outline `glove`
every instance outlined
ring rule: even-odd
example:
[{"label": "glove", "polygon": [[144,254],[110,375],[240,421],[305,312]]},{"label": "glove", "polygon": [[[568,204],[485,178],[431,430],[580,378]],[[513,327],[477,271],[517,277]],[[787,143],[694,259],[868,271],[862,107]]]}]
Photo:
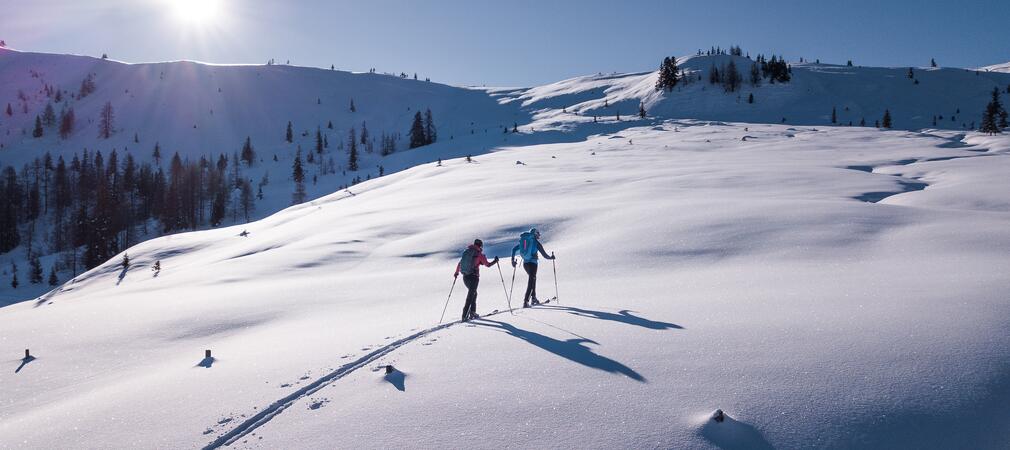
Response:
[{"label": "glove", "polygon": [[514,267],[518,266],[517,265],[517,263],[515,259],[513,258],[511,261],[511,265]]},{"label": "glove", "polygon": [[553,252],[552,253],[549,259],[552,260],[554,260],[556,258]]},{"label": "glove", "polygon": [[498,264],[499,260],[498,256],[497,258],[496,256],[492,263],[492,265],[494,265]]},{"label": "glove", "polygon": [[455,272],[457,273],[454,273],[454,279],[457,278],[458,278],[459,272]]}]

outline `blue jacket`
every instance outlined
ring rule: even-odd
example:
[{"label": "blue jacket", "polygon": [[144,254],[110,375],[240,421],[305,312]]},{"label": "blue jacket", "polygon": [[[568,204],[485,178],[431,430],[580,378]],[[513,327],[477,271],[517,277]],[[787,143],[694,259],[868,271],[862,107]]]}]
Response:
[{"label": "blue jacket", "polygon": [[[526,263],[538,264],[538,252],[548,259],[551,257],[547,254],[542,245],[535,237],[531,236],[529,232],[526,232],[521,235],[520,241],[512,250],[512,258],[515,258],[516,253],[522,252],[520,254]],[[523,243],[526,238],[530,238],[535,244],[535,248],[523,249]]]}]

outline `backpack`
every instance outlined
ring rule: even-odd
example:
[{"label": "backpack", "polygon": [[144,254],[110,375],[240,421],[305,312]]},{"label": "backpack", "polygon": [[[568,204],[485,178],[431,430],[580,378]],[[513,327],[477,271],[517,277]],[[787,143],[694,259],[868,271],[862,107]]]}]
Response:
[{"label": "backpack", "polygon": [[537,248],[537,242],[534,235],[528,232],[523,232],[520,237],[520,254],[524,261],[536,260]]},{"label": "backpack", "polygon": [[460,271],[463,275],[469,275],[475,272],[475,268],[476,250],[472,246],[469,247],[463,252],[459,263]]}]

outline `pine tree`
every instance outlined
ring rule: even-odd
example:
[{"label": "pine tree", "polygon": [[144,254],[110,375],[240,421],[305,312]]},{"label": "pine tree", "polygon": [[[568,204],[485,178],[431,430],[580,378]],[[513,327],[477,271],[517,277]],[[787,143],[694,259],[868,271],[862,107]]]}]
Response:
[{"label": "pine tree", "polygon": [[892,119],[889,110],[885,109],[885,111],[884,115],[882,119],[882,124],[883,128],[889,129],[892,128]]},{"label": "pine tree", "polygon": [[34,284],[38,284],[42,283],[43,279],[43,270],[41,264],[37,255],[33,255],[30,259],[30,266],[29,279],[30,283]]},{"label": "pine tree", "polygon": [[74,131],[76,121],[75,116],[74,109],[71,107],[61,113],[59,129],[60,138],[66,140]]},{"label": "pine tree", "polygon": [[51,270],[49,274],[48,281],[49,286],[56,287],[59,283],[59,281],[57,273],[55,263],[51,268]]},{"label": "pine tree", "polygon": [[936,63],[935,59],[931,58],[931,67],[935,67],[934,68],[938,67],[937,63]]},{"label": "pine tree", "polygon": [[323,137],[321,133],[321,128],[317,127],[316,139],[316,143],[315,148],[317,154],[322,154],[323,152],[324,147],[323,142]]},{"label": "pine tree", "polygon": [[432,114],[430,109],[426,109],[424,119],[424,132],[426,145],[434,143],[437,141],[437,134],[436,127],[434,123]]},{"label": "pine tree", "polygon": [[252,190],[251,184],[248,179],[243,179],[241,183],[240,192],[240,205],[246,222],[250,221],[250,214],[254,211],[255,203],[255,197]]},{"label": "pine tree", "polygon": [[301,159],[301,152],[299,148],[293,163],[293,168],[292,177],[296,185],[296,188],[292,198],[293,204],[297,204],[304,203],[306,196],[304,184],[304,172]]},{"label": "pine tree", "polygon": [[678,84],[678,70],[675,57],[666,57],[661,64],[656,85],[656,91],[663,90],[670,91]]},{"label": "pine tree", "polygon": [[914,72],[912,67],[909,67],[907,77],[910,79],[914,79],[915,77]]},{"label": "pine tree", "polygon": [[286,142],[291,143],[293,142],[293,135],[292,122],[288,121],[286,129],[285,138]]},{"label": "pine tree", "polygon": [[128,253],[124,253],[123,257],[120,264],[121,266],[124,270],[128,270],[130,266],[130,257],[129,259]]},{"label": "pine tree", "polygon": [[748,97],[748,102],[749,104],[753,104],[754,102],[754,98],[753,93],[750,93]]},{"label": "pine tree", "polygon": [[350,101],[349,111],[353,113],[356,112],[356,109],[353,98]]},{"label": "pine tree", "polygon": [[17,289],[19,285],[19,283],[17,275],[17,265],[12,262],[12,276],[11,285],[13,289]]},{"label": "pine tree", "polygon": [[46,127],[52,127],[56,125],[56,117],[54,109],[51,103],[47,103],[42,116],[42,124]]},{"label": "pine tree", "polygon": [[737,68],[735,62],[731,59],[725,67],[722,77],[723,77],[723,84],[725,92],[734,92],[739,88],[742,81],[742,77]]},{"label": "pine tree", "polygon": [[37,115],[35,119],[35,125],[32,133],[34,138],[40,138],[43,136],[44,132],[42,125],[41,117]]},{"label": "pine tree", "polygon": [[415,114],[412,125],[410,129],[410,141],[409,146],[411,149],[426,145],[427,141],[422,115],[418,110]]},{"label": "pine tree", "polygon": [[349,132],[348,146],[349,144],[348,153],[348,170],[353,172],[358,170],[358,144],[355,138],[355,130],[353,126]]},{"label": "pine tree", "polygon": [[834,107],[832,108],[831,119],[831,123],[833,124],[837,123],[837,117],[836,108]]},{"label": "pine tree", "polygon": [[254,149],[251,143],[251,137],[247,136],[247,138],[242,148],[241,153],[241,158],[246,164],[249,167],[253,166],[256,158],[256,154]]},{"label": "pine tree", "polygon": [[1001,133],[1001,128],[1005,128],[1007,124],[1007,112],[1003,107],[999,99],[1000,93],[998,88],[994,88],[992,92],[992,99],[987,105],[982,117],[980,131],[989,134],[994,134]]},{"label": "pine tree", "polygon": [[10,103],[8,103],[6,109],[6,113],[8,116],[12,116],[13,115],[13,111]]},{"label": "pine tree", "polygon": [[643,119],[646,118],[647,113],[644,107],[644,103],[640,103],[639,110],[639,117]]},{"label": "pine tree", "polygon": [[760,86],[761,82],[761,75],[757,64],[753,63],[751,66],[749,76],[750,74],[750,84],[753,86]]},{"label": "pine tree", "polygon": [[99,132],[99,136],[104,139],[109,139],[114,132],[114,114],[111,102],[106,102],[101,111],[100,115]]},{"label": "pine tree", "polygon": [[161,158],[160,145],[158,142],[156,142],[152,155],[156,165],[160,165]]},{"label": "pine tree", "polygon": [[718,68],[713,63],[710,69],[709,74],[709,80],[710,84],[716,84],[720,83],[721,79],[722,79],[719,72]]}]

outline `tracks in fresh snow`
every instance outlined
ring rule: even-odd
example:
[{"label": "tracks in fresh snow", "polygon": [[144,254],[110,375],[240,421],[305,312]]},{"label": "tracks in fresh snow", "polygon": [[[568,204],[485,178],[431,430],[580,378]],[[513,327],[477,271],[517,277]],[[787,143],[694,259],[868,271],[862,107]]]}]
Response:
[{"label": "tracks in fresh snow", "polygon": [[[455,321],[422,330],[378,348],[354,361],[350,362],[327,374],[298,390],[274,402],[257,413],[223,434],[203,448],[214,449],[230,445],[266,423],[300,400],[316,392],[330,384],[409,343],[425,336],[461,323],[460,321]],[[495,311],[483,317],[500,314],[505,311]]]}]

